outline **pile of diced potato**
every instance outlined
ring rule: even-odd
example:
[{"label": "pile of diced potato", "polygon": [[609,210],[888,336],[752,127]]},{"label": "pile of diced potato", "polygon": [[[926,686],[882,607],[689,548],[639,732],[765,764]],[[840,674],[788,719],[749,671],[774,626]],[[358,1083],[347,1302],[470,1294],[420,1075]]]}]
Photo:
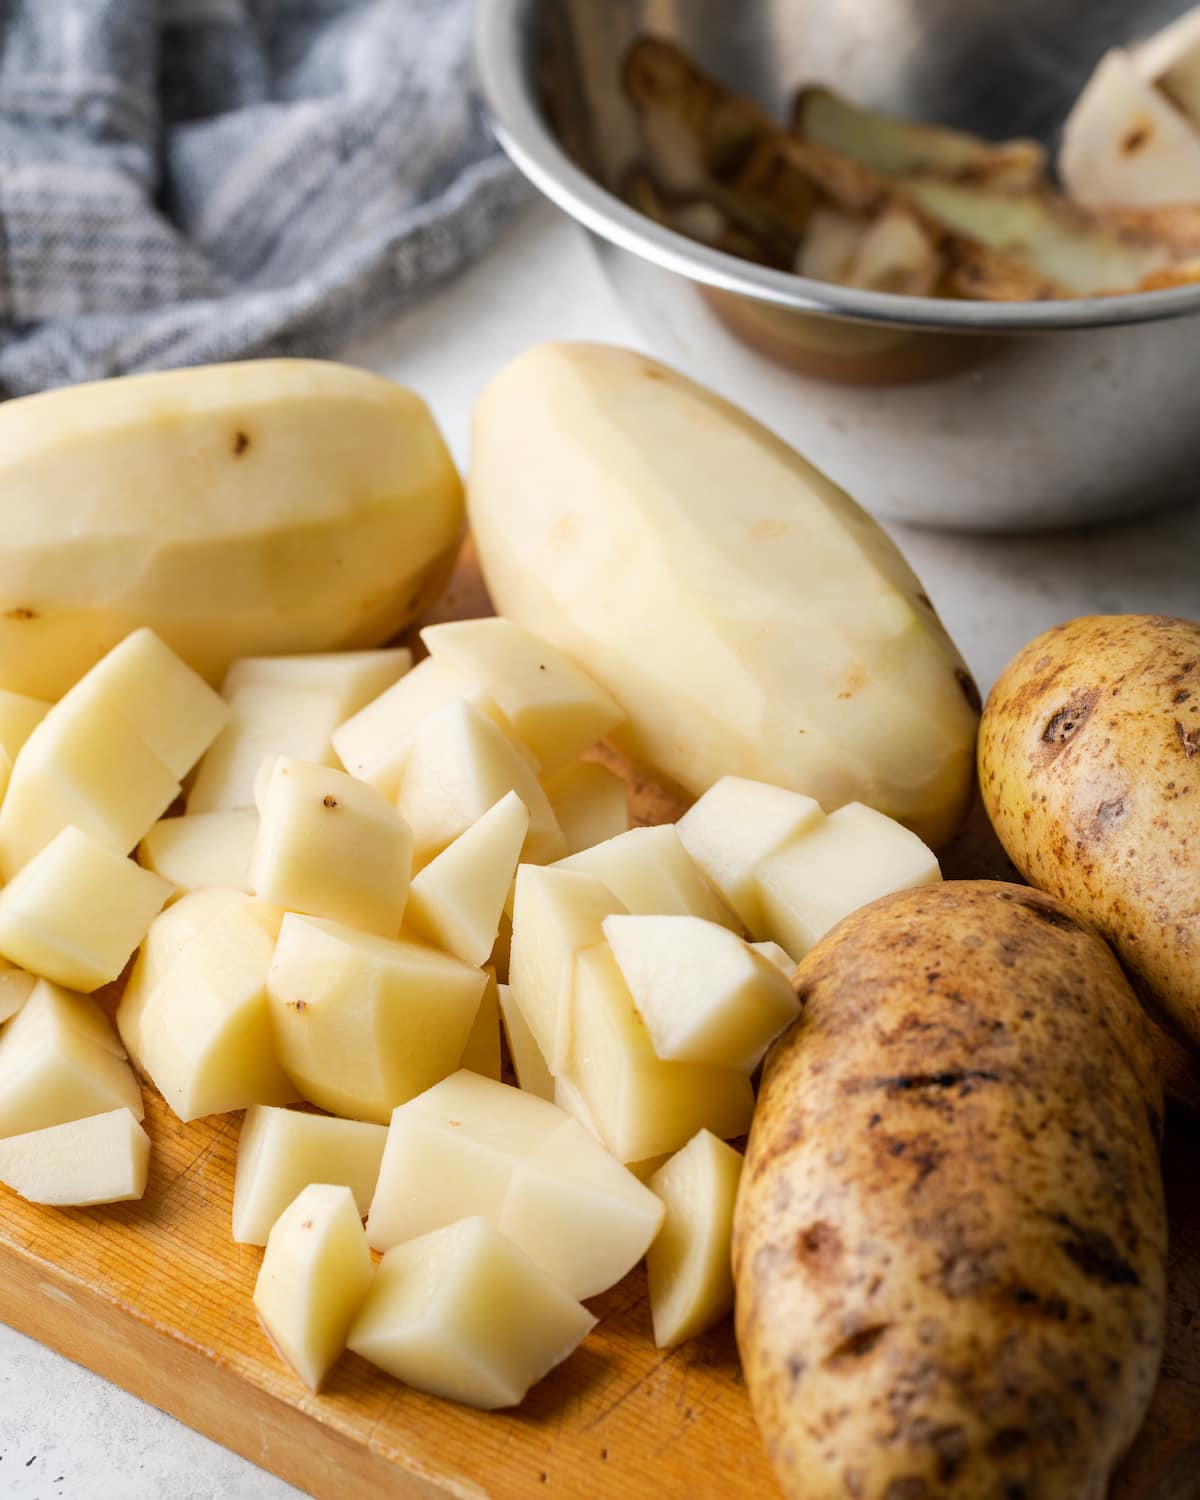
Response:
[{"label": "pile of diced potato", "polygon": [[[583,754],[622,721],[620,705],[562,653],[509,621],[488,618],[427,627],[419,666],[404,649],[238,660],[217,694],[146,628],[133,632],[54,705],[0,693],[0,1023],[0,1181],[37,1203],[76,1207],[141,1197],[151,1158],[136,1067],[182,1121],[242,1109],[232,1237],[266,1247],[254,1303],[278,1351],[315,1390],[346,1346],[412,1385],[484,1408],[510,1405],[575,1348],[595,1322],[583,1304],[647,1259],[655,1341],[671,1347],[723,1317],[733,1302],[728,1243],[742,1157],[726,1142],[745,1133],[755,1104],[752,1077],[771,1042],[800,1012],[789,978],[795,962],[841,917],[882,893],[940,878],[935,859],[913,833],[859,804],[826,815],[811,798],[757,782],[725,777],[675,825],[630,829],[624,780]],[[112,1020],[94,993],[122,977],[133,959]],[[502,1030],[519,1087],[502,1082]]]}]

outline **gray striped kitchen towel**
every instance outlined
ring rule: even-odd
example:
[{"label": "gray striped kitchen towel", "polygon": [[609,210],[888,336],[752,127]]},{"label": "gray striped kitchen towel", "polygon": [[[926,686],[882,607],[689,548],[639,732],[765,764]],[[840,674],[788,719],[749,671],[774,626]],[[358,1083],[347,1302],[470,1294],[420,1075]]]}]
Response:
[{"label": "gray striped kitchen towel", "polygon": [[522,193],[518,181],[492,141],[470,82],[471,0],[0,0],[0,395],[121,373],[262,354],[326,354],[380,322],[487,245]]}]

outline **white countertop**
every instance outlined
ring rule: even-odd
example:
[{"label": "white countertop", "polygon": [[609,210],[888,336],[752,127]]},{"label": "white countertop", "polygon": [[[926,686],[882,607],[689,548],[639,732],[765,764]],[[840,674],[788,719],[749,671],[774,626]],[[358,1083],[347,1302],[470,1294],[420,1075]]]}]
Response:
[{"label": "white countertop", "polygon": [[[1087,612],[1148,611],[1200,617],[1200,505],[1107,530],[1046,538],[976,538],[894,530],[985,690],[1017,647],[1056,621]],[[300,1493],[95,1376],[0,1325],[0,1494],[8,1500],[253,1500],[284,1500]],[[347,357],[410,384],[428,399],[460,460],[466,459],[469,409],[474,396],[491,373],[530,343],[547,338],[585,338],[639,345],[644,342],[607,288],[579,231],[542,204],[532,208],[488,258],[430,300],[348,352]]]}]

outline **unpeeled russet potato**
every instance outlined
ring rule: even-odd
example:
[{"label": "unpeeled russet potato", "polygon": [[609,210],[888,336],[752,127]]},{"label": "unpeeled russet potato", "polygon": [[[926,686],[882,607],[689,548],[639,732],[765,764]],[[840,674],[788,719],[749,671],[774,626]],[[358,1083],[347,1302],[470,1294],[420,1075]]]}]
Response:
[{"label": "unpeeled russet potato", "polygon": [[1018,1495],[1097,1500],[1142,1421],[1157,1378],[1164,1333],[1166,1222],[1158,1152],[1163,1100],[1148,1023],[1111,951],[1057,900],[1025,887],[984,881],[940,884],[890,895],[848,917],[804,960],[795,977],[802,1015],[768,1058],[737,1204],[733,1242],[738,1342],[757,1419],[788,1500],[845,1500],[846,1495],[969,1497]]},{"label": "unpeeled russet potato", "polygon": [[989,696],[979,736],[979,769],[983,802],[1004,847],[1027,881],[1061,898],[1103,932],[1146,994],[1180,1034],[1200,1047],[1200,623],[1156,616],[1086,616],[1055,627],[1026,646],[1005,669]]},{"label": "unpeeled russet potato", "polygon": [[613,741],[661,778],[698,797],[723,774],[739,775],[804,791],[828,810],[858,799],[898,819],[936,847],[955,831],[969,800],[979,699],[974,684],[917,580],[889,538],[844,492],[748,415],[644,355],[592,344],[549,344],[530,349],[494,378],[476,404],[468,506],[485,579],[498,610],[549,640],[588,671],[627,710],[628,723],[612,732]]}]

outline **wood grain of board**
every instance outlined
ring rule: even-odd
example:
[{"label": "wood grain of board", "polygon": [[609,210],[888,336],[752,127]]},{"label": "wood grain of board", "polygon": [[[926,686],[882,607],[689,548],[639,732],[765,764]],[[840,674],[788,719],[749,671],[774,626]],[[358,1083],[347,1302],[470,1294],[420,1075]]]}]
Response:
[{"label": "wood grain of board", "polygon": [[[582,1348],[513,1413],[479,1414],[406,1389],[353,1355],[340,1361],[320,1398],[312,1396],[278,1360],[254,1317],[250,1298],[262,1251],[231,1243],[229,1232],[239,1115],[181,1125],[147,1086],[147,1128],[154,1144],[149,1188],[142,1202],[92,1210],[58,1211],[31,1206],[0,1188],[0,1319],[78,1361],[323,1500],[534,1500],[545,1494],[559,1500],[768,1500],[778,1492],[752,1421],[729,1324],[667,1356],[654,1349],[641,1270],[590,1304],[601,1320]],[[1113,1487],[1112,1500],[1200,1500],[1200,1194],[1194,1187],[1200,1152],[1200,1117],[1185,1101],[1200,1100],[1200,1080],[1186,1056],[1164,1041],[1165,1069],[1176,1078],[1165,1165],[1171,1213],[1170,1322],[1163,1374],[1147,1423]],[[1006,877],[1011,871],[977,812],[945,859],[947,875]],[[485,613],[486,596],[469,550],[436,611],[439,619]],[[616,760],[629,782],[637,821],[662,822],[679,811],[676,802]]]}]

